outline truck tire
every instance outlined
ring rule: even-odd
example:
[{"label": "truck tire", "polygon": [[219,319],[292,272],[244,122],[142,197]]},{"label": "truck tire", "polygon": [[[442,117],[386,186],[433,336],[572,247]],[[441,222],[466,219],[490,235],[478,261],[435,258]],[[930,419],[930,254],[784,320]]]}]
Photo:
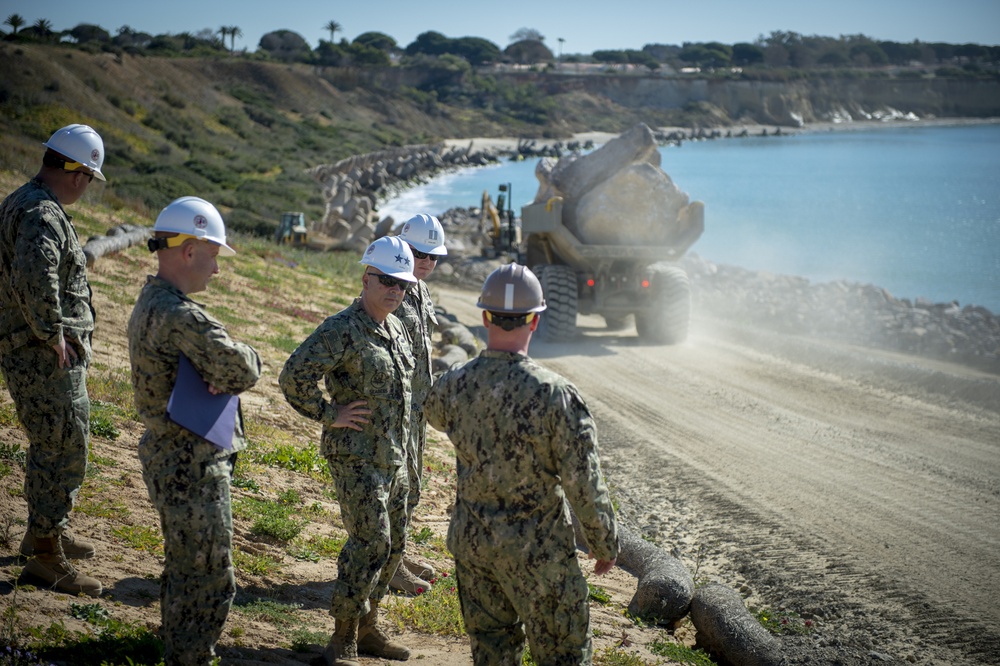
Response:
[{"label": "truck tire", "polygon": [[538,333],[541,339],[550,342],[561,342],[573,339],[576,335],[577,297],[577,284],[575,271],[568,266],[548,264],[543,264],[533,269],[540,281],[547,307],[540,318]]},{"label": "truck tire", "polygon": [[690,323],[691,307],[691,292],[689,278],[683,269],[671,266],[657,269],[653,276],[654,297],[650,308],[635,313],[636,327],[638,335],[643,341],[654,344],[677,344],[686,340]]}]

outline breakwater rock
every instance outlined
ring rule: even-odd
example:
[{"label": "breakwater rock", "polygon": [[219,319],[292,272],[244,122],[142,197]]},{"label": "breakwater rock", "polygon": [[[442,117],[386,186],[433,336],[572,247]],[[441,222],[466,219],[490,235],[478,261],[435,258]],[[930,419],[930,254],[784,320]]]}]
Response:
[{"label": "breakwater rock", "polygon": [[974,305],[961,306],[958,302],[935,303],[922,299],[897,298],[881,287],[845,281],[814,283],[805,278],[748,270],[732,266],[715,264],[691,253],[680,261],[691,279],[693,307],[696,311],[785,333],[811,336],[959,363],[992,373],[1000,373],[1000,318],[986,308]]},{"label": "breakwater rock", "polygon": [[474,150],[471,141],[467,148],[449,147],[444,144],[406,146],[353,156],[334,163],[315,166],[308,171],[319,184],[326,203],[323,218],[312,223],[311,234],[323,239],[324,249],[340,249],[361,252],[375,238],[388,232],[398,222],[391,218],[379,219],[377,204],[395,189],[425,181],[431,176],[447,169],[481,166],[498,161],[507,152],[493,149]]}]

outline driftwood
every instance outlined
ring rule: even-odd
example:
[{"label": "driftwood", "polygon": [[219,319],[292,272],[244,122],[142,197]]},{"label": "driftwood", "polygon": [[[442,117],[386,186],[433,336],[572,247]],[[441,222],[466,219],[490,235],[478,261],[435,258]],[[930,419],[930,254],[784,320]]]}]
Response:
[{"label": "driftwood", "polygon": [[88,267],[92,267],[98,258],[106,254],[120,252],[125,250],[134,245],[145,244],[150,235],[150,228],[129,224],[123,224],[109,229],[106,236],[92,236],[83,247],[83,251],[86,257]]},{"label": "driftwood", "polygon": [[697,631],[696,640],[697,646],[712,654],[718,663],[730,666],[776,666],[782,662],[780,641],[766,630],[747,610],[740,595],[734,589],[718,584],[710,584],[698,589],[691,604],[691,619]]}]

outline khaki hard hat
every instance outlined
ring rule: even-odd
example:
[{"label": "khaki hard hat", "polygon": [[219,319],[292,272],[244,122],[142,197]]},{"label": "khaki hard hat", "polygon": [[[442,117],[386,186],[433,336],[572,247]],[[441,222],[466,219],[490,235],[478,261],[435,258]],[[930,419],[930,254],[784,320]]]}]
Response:
[{"label": "khaki hard hat", "polygon": [[368,247],[359,263],[377,268],[384,274],[411,282],[418,282],[413,272],[414,258],[409,245],[397,236],[386,236],[373,241]]},{"label": "khaki hard hat", "polygon": [[506,314],[526,314],[532,312],[540,312],[546,309],[542,287],[536,276],[526,267],[515,263],[511,263],[496,269],[485,279],[477,306],[487,311]]},{"label": "khaki hard hat", "polygon": [[410,218],[403,226],[399,236],[403,240],[420,252],[433,255],[447,255],[447,250],[444,244],[444,233],[442,225],[436,217],[425,214],[419,214]]},{"label": "khaki hard hat", "polygon": [[[226,232],[222,216],[213,204],[198,197],[186,196],[174,200],[159,213],[153,228],[153,232],[170,232],[214,243],[220,246],[220,255],[227,256],[235,255],[236,251],[226,244]],[[175,247],[170,243],[167,247]]]},{"label": "khaki hard hat", "polygon": [[76,171],[78,166],[86,167],[97,178],[102,181],[106,180],[101,170],[105,156],[105,151],[103,141],[96,131],[87,125],[79,124],[72,124],[57,130],[43,145],[53,151],[73,161],[65,164],[64,168],[69,171]]}]

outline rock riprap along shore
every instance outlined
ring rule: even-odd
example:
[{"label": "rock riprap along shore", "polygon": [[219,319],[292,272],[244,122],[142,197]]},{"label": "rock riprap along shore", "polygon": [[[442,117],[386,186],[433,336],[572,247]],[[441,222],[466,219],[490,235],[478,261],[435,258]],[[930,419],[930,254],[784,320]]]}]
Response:
[{"label": "rock riprap along shore", "polygon": [[766,329],[827,339],[959,363],[992,373],[1000,373],[1000,318],[986,308],[974,305],[961,306],[958,302],[936,303],[923,299],[897,298],[881,287],[846,281],[815,283],[801,277],[775,274],[712,263],[692,253],[681,261],[691,279],[694,309]]}]

